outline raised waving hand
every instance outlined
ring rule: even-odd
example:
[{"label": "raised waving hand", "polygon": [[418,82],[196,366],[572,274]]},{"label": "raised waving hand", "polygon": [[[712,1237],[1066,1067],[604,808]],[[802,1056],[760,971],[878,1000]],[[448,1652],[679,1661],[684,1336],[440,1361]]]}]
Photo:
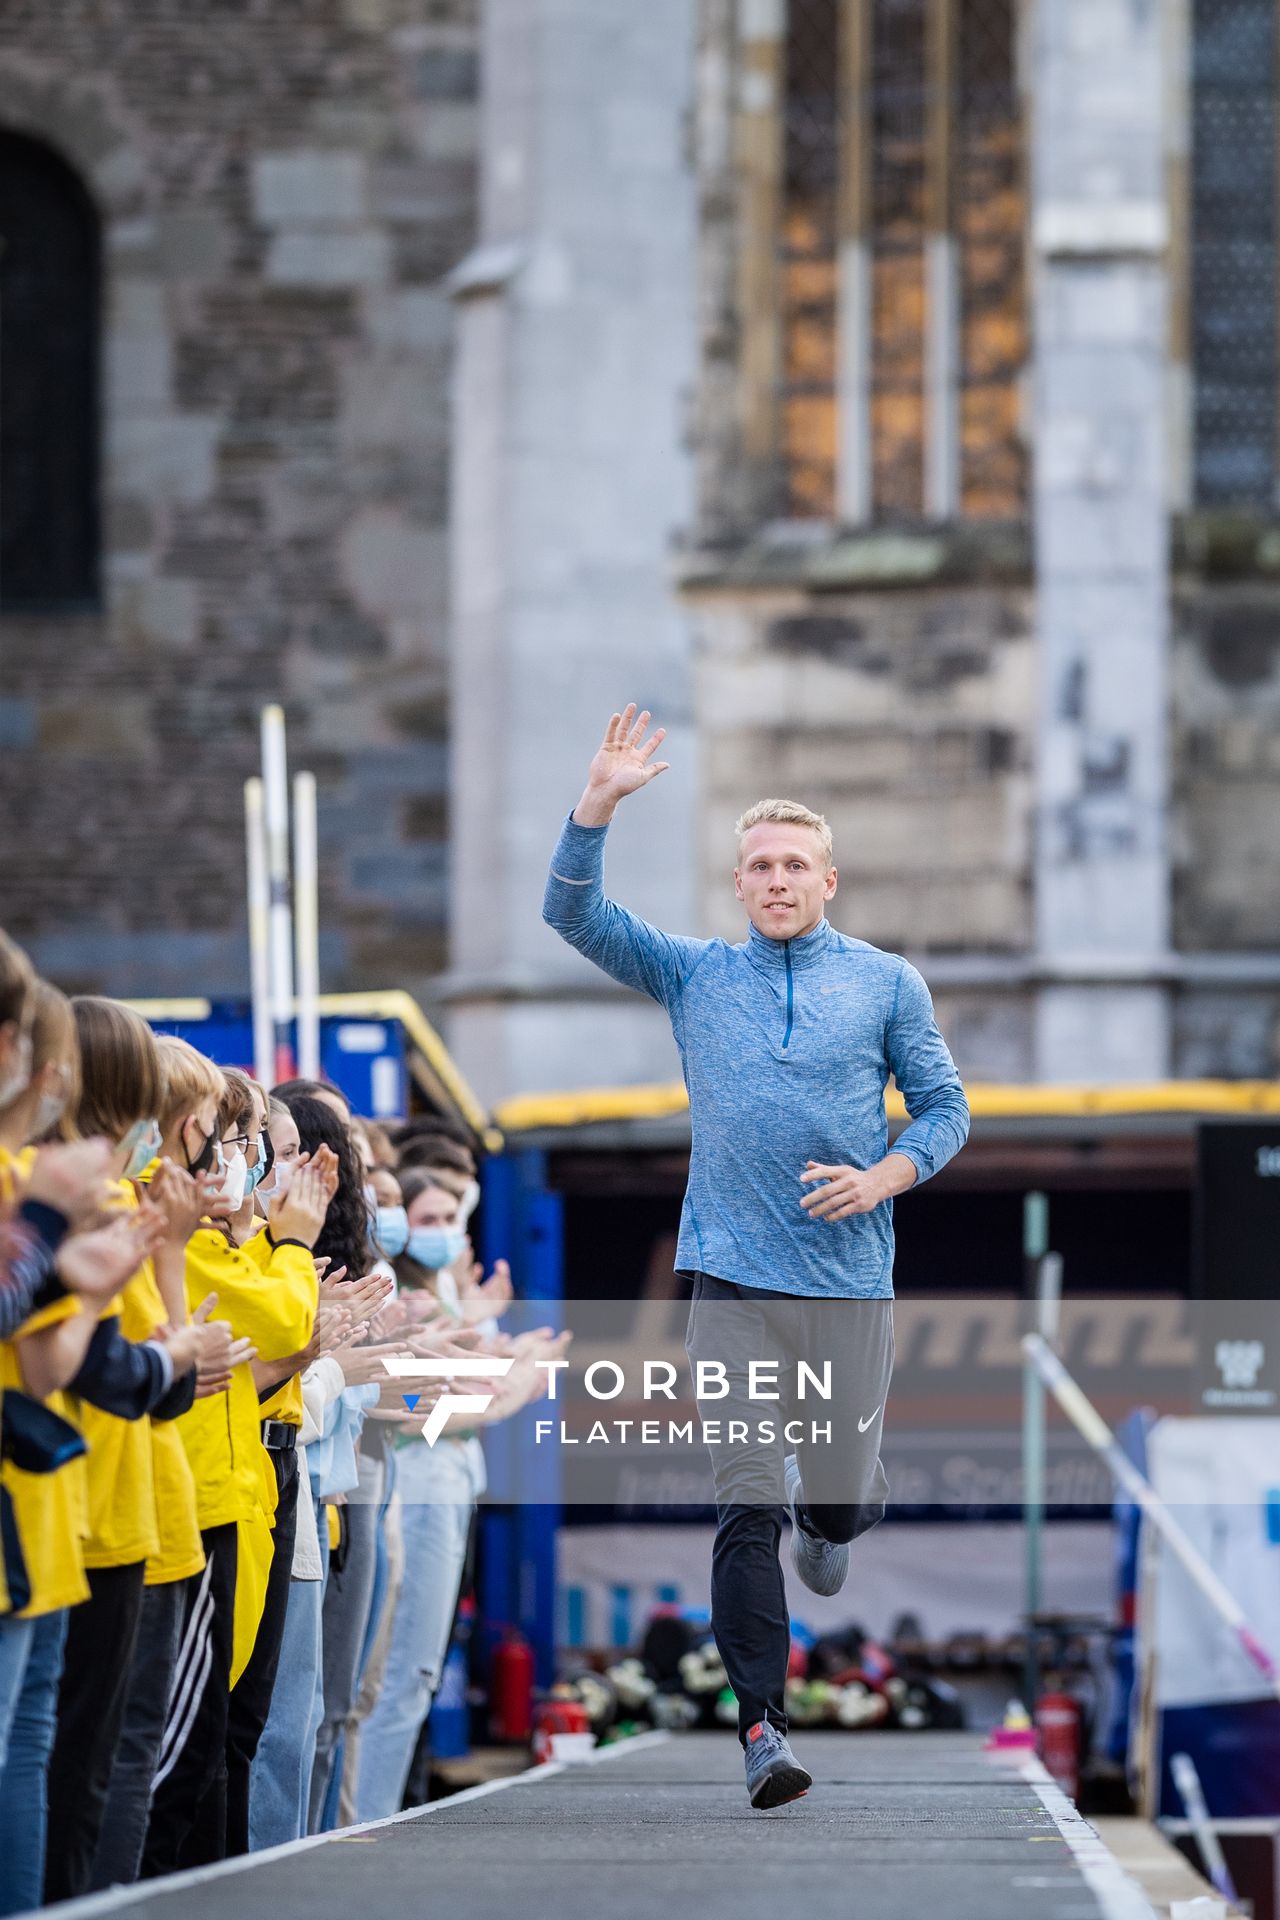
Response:
[{"label": "raised waving hand", "polygon": [[647,709],[638,714],[633,702],[621,713],[613,713],[601,744],[591,762],[586,789],[574,812],[574,821],[583,826],[607,825],[620,800],[644,787],[669,768],[670,763],[653,758],[665,737],[665,729],[659,727],[646,741],[645,736],[652,716]]}]

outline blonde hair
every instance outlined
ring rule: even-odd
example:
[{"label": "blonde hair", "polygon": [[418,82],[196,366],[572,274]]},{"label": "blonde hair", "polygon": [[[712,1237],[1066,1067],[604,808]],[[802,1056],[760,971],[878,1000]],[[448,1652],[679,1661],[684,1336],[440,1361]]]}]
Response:
[{"label": "blonde hair", "polygon": [[373,1154],[375,1165],[394,1171],[396,1160],[396,1152],[387,1129],[376,1121],[365,1119],[361,1122]]},{"label": "blonde hair", "polygon": [[825,817],[794,801],[768,797],[757,802],[739,817],[735,827],[740,859],[743,837],[753,828],[762,824],[796,825],[808,828],[817,835],[827,870],[833,865],[833,844],[831,830]]},{"label": "blonde hair", "polygon": [[64,1111],[75,1112],[81,1099],[79,1041],[74,1012],[70,1000],[48,981],[36,979],[33,990],[32,1045],[33,1049],[32,1079],[47,1065],[60,1064],[66,1072],[67,1098]]},{"label": "blonde hair", "polygon": [[223,1086],[218,1118],[219,1134],[225,1137],[233,1125],[239,1128],[247,1128],[254,1117],[256,1106],[253,1083],[247,1074],[235,1067],[228,1067],[221,1070]]},{"label": "blonde hair", "polygon": [[210,1059],[177,1035],[160,1035],[156,1041],[161,1073],[161,1098],[158,1118],[163,1132],[167,1133],[176,1121],[192,1113],[203,1102],[209,1099],[220,1104],[225,1090],[222,1070]]},{"label": "blonde hair", "polygon": [[[78,996],[71,1001],[80,1049],[81,1093],[73,1121],[81,1136],[104,1135],[117,1142],[138,1120],[156,1118],[160,1099],[161,1079],[155,1038],[146,1020],[121,1002],[99,996]],[[67,1127],[70,1110],[63,1117],[63,1135],[74,1137]]]},{"label": "blonde hair", "polygon": [[29,998],[35,982],[34,970],[27,954],[0,929],[0,1025],[29,1022],[30,1016]]}]

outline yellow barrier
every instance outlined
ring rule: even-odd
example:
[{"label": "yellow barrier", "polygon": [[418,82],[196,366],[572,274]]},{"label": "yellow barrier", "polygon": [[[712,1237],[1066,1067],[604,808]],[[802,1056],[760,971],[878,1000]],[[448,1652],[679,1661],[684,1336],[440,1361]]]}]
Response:
[{"label": "yellow barrier", "polygon": [[[585,1089],[516,1096],[500,1104],[489,1118],[438,1035],[407,991],[321,996],[320,1013],[352,1019],[398,1019],[431,1072],[491,1152],[502,1150],[503,1134],[569,1128],[603,1122],[668,1118],[688,1111],[687,1091],[681,1082]],[[1133,1085],[972,1084],[965,1089],[974,1119],[1069,1118],[1184,1114],[1190,1116],[1280,1114],[1280,1081],[1187,1080]],[[208,1000],[130,1001],[148,1019],[195,1020],[209,1017]],[[908,1118],[901,1095],[892,1088],[886,1094],[886,1112],[893,1122]]]},{"label": "yellow barrier", "polygon": [[[965,1088],[974,1119],[1041,1117],[1064,1118],[1153,1114],[1219,1115],[1280,1114],[1280,1081],[1174,1081],[1142,1085],[1088,1086],[1010,1084],[975,1084]],[[498,1105],[494,1118],[506,1133],[553,1128],[565,1128],[599,1122],[670,1117],[688,1110],[687,1094],[682,1082],[518,1096]],[[901,1095],[893,1088],[886,1095],[886,1109],[891,1121],[908,1117]]]}]

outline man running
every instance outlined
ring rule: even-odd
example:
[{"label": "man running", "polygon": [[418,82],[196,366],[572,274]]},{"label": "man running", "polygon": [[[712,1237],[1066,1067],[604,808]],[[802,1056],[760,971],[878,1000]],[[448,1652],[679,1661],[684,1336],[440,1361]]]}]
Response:
[{"label": "man running", "polygon": [[[714,1450],[718,1523],[712,1562],[712,1629],[738,1704],[750,1803],[764,1809],[800,1797],[812,1782],[789,1748],[783,1698],[791,1636],[779,1550],[783,1503],[791,1513],[791,1563],[815,1593],[837,1593],[847,1575],[850,1542],[882,1518],[888,1489],[878,1453],[892,1362],[892,1200],[944,1167],[968,1138],[968,1105],[921,975],[903,959],[833,930],[823,912],[838,886],[825,819],[792,801],[761,800],[739,820],[735,889],[750,922],[744,944],[665,934],[607,899],[602,886],[604,836],[619,802],[660,776],[670,763],[654,759],[666,730],[646,736],[651,715],[631,707],[613,716],[552,858],[543,911],[548,925],[612,978],[661,1002],[670,1017],[690,1098],[692,1150],[675,1264],[694,1281],[687,1347],[691,1359],[724,1364],[733,1391],[707,1414],[740,1415],[762,1359],[793,1383],[800,1358],[817,1370],[830,1361],[835,1393],[819,1404],[831,1441],[782,1456],[781,1447],[741,1446]],[[892,1072],[911,1119],[889,1153],[883,1091]]]}]

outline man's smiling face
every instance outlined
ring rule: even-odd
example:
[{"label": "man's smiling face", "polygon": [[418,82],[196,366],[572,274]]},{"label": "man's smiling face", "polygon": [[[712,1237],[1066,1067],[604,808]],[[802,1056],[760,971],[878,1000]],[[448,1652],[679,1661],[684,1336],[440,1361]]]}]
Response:
[{"label": "man's smiling face", "polygon": [[736,898],[745,904],[751,924],[765,937],[779,941],[797,938],[814,930],[822,919],[825,905],[836,893],[837,873],[834,866],[828,868],[818,834],[810,826],[766,823],[752,827],[743,835],[735,877]]}]

